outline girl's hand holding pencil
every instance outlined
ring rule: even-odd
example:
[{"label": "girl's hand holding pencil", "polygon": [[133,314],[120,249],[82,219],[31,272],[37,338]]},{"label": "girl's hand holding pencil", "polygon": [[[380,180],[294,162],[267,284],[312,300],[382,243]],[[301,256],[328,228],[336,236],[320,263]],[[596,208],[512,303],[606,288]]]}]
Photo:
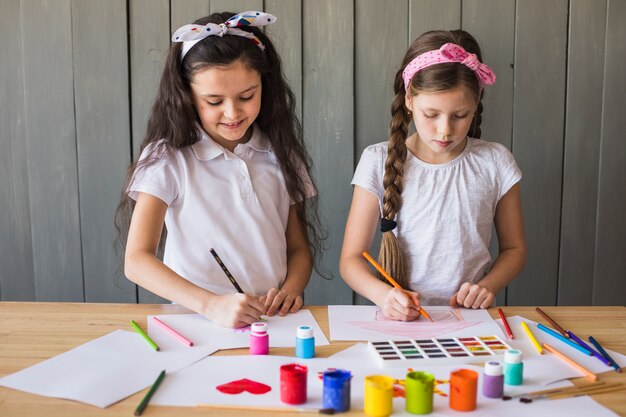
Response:
[{"label": "girl's hand holding pencil", "polygon": [[212,294],[208,302],[203,314],[213,322],[223,327],[238,328],[247,326],[259,321],[261,316],[265,314],[266,310],[265,306],[259,297],[248,295],[241,293],[234,293],[222,295]]},{"label": "girl's hand holding pencil", "polygon": [[383,303],[380,307],[385,317],[395,320],[406,321],[410,321],[418,319],[421,315],[419,294],[415,292],[411,292],[394,287],[390,289]]}]

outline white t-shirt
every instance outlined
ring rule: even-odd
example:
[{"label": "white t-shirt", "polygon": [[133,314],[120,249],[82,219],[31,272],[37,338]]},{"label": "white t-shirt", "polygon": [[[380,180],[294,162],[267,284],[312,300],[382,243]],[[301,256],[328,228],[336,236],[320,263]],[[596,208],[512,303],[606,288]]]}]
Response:
[{"label": "white t-shirt", "polygon": [[[411,289],[420,293],[423,305],[448,305],[450,295],[455,293],[464,282],[476,282],[482,279],[492,266],[489,249],[496,206],[501,197],[521,179],[521,172],[509,150],[503,145],[478,139],[469,139],[463,152],[454,160],[441,164],[431,164],[421,161],[408,151],[405,166],[401,209],[395,219],[398,224],[393,232],[399,239],[407,265]],[[381,217],[382,211],[384,165],[387,155],[388,141],[367,147],[364,151],[351,183],[371,192],[378,198]]]},{"label": "white t-shirt", "polygon": [[[168,234],[164,254],[164,263],[184,278],[201,287],[218,294],[235,293],[235,289],[211,254],[210,249],[214,249],[245,293],[258,296],[264,295],[271,287],[281,287],[287,273],[287,247],[285,234],[291,202],[278,161],[265,134],[255,124],[251,138],[246,144],[240,144],[231,152],[216,143],[201,128],[202,138],[198,143],[161,156],[157,162],[143,170],[137,170],[128,188],[130,198],[137,199],[139,192],[148,193],[164,201],[168,206],[165,219]],[[147,146],[139,159],[144,160],[153,146]],[[313,194],[308,175],[301,170],[309,185],[309,196]]]}]

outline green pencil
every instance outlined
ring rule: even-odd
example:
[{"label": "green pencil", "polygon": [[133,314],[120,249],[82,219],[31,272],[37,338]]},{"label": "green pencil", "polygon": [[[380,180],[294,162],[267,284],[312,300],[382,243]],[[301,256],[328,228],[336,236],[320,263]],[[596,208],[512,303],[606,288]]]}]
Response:
[{"label": "green pencil", "polygon": [[137,416],[141,415],[155,391],[156,391],[165,376],[165,370],[162,370],[154,383],[135,410],[133,415]]},{"label": "green pencil", "polygon": [[132,326],[138,334],[139,333],[156,351],[160,350],[158,346],[149,337],[139,326],[134,320],[130,320],[130,322]]}]

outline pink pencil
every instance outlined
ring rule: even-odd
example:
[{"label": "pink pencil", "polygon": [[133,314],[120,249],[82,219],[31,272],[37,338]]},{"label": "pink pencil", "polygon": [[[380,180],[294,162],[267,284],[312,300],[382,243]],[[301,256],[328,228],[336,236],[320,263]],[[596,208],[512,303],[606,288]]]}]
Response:
[{"label": "pink pencil", "polygon": [[152,318],[154,322],[165,330],[181,342],[189,347],[193,346],[193,343],[189,340],[168,326],[156,317],[154,315]]}]

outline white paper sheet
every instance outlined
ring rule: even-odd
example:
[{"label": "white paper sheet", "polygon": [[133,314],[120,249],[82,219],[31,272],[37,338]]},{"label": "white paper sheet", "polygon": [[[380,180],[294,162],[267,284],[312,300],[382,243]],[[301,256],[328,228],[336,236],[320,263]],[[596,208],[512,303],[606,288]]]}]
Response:
[{"label": "white paper sheet", "polygon": [[[520,316],[509,316],[507,320],[515,337],[514,339],[507,339],[507,343],[523,352],[524,372],[524,380],[526,384],[527,378],[534,383],[549,384],[553,382],[568,378],[584,376],[581,372],[567,364],[553,354],[545,350],[543,355],[539,354],[521,326],[521,322],[525,321],[539,343],[547,343],[576,362],[594,373],[600,373],[608,371],[614,371],[614,368],[607,366],[596,358],[584,354],[565,343],[549,335],[536,327],[536,322]],[[609,350],[609,355],[621,366],[626,366],[626,356]],[[496,323],[504,328],[499,318]],[[581,338],[588,335],[576,334]]]},{"label": "white paper sheet", "polygon": [[444,306],[422,306],[433,319],[433,323],[423,317],[411,322],[404,322],[385,319],[377,306],[342,306],[330,305],[328,309],[330,331],[331,340],[346,340],[371,341],[404,338],[412,338],[416,339],[449,336],[459,337],[497,335],[504,339],[504,334],[487,311],[448,307]]},{"label": "white paper sheet", "polygon": [[[199,314],[174,314],[170,315],[158,315],[157,318],[190,340],[197,346],[209,346],[217,350],[221,349],[244,348],[249,346],[250,332],[250,326],[239,329],[225,328],[217,325]],[[295,313],[291,313],[285,316],[279,316],[267,317],[268,331],[270,347],[295,347],[297,328],[302,325],[307,325],[313,328],[315,344],[319,346],[329,344],[328,340],[322,331],[309,309],[303,309]],[[148,334],[157,344],[162,343],[168,346],[184,346],[152,321],[152,316],[148,316]]]},{"label": "white paper sheet", "polygon": [[[318,374],[329,368],[349,369],[353,375],[351,386],[351,410],[362,410],[364,405],[364,376],[380,374],[400,379],[405,378],[407,370],[402,368],[382,369],[369,367],[372,357],[365,344],[357,344],[328,358],[315,358],[306,360],[290,357],[268,356],[229,356],[209,357],[178,372],[165,380],[153,398],[150,404],[176,406],[191,406],[203,404],[251,407],[271,407],[321,409],[323,386]],[[614,413],[587,397],[550,401],[536,401],[531,404],[522,404],[517,400],[505,401],[487,398],[482,395],[482,367],[463,364],[462,368],[475,370],[479,373],[477,407],[475,411],[461,413],[465,416],[515,416],[542,415],[576,417],[615,417]],[[301,363],[308,367],[307,403],[296,407],[280,402],[279,366],[287,363]],[[217,390],[216,386],[242,378],[246,378],[266,384],[272,388],[269,393],[257,395],[248,393],[234,394],[223,394]],[[458,416],[459,413],[448,408],[449,397],[435,395],[432,416]],[[451,371],[462,367],[456,366],[422,367],[418,370],[433,373],[437,379],[448,380]],[[393,403],[393,416],[413,416],[404,410],[405,398],[394,398]],[[542,385],[525,385],[527,392],[545,389]],[[449,384],[438,385],[441,391],[449,393]],[[516,394],[509,386],[505,386],[505,394],[510,395]],[[564,381],[552,386],[570,386],[570,382]]]},{"label": "white paper sheet", "polygon": [[165,369],[168,374],[176,371],[214,352],[212,348],[199,346],[182,349],[170,349],[166,346],[159,346],[161,350],[157,352],[137,333],[121,330],[117,330],[113,332],[35,365],[0,379],[0,385],[40,395],[74,400],[104,408],[151,385],[155,380],[161,370]]}]

